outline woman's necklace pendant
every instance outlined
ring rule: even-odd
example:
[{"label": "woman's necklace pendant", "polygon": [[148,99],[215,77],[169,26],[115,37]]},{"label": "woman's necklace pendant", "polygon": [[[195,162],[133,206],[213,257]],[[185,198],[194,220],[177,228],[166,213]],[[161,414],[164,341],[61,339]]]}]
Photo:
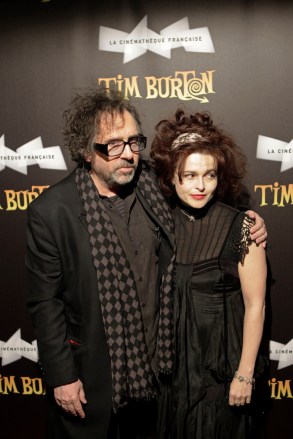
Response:
[{"label": "woman's necklace pendant", "polygon": [[181,211],[185,216],[189,218],[189,221],[194,221],[192,222],[196,221],[196,217],[192,215],[190,215],[187,213],[182,209],[180,209]]}]

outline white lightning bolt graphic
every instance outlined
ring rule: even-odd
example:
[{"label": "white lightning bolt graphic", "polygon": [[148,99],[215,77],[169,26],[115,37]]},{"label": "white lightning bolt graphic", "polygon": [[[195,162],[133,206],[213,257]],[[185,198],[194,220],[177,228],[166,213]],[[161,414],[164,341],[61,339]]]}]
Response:
[{"label": "white lightning bolt graphic", "polygon": [[27,166],[38,164],[40,168],[45,169],[66,170],[67,168],[62,152],[59,146],[54,146],[43,148],[43,145],[41,137],[34,139],[18,148],[17,148],[16,152],[6,147],[5,144],[4,135],[2,135],[0,139],[0,171],[4,170],[7,167],[26,175],[27,175]]},{"label": "white lightning bolt graphic", "polygon": [[19,360],[23,357],[28,359],[34,362],[38,362],[38,358],[37,343],[35,339],[31,344],[21,339],[21,330],[19,329],[5,342],[0,340],[0,357],[2,357],[2,366],[5,366],[11,363]]},{"label": "white lightning bolt graphic", "polygon": [[286,344],[282,344],[274,341],[270,341],[270,360],[278,361],[278,370],[282,369],[291,365],[293,365],[293,338]]},{"label": "white lightning bolt graphic", "polygon": [[260,135],[258,136],[257,151],[257,158],[265,160],[277,161],[282,162],[280,171],[283,172],[293,167],[293,138],[289,143],[272,138]]},{"label": "white lightning bolt graphic", "polygon": [[144,54],[149,50],[166,58],[171,58],[171,49],[182,47],[189,52],[199,52],[214,53],[214,46],[208,28],[204,27],[195,29],[190,29],[187,16],[162,30],[159,34],[151,30],[147,26],[147,17],[146,15],[130,33],[124,32],[108,27],[100,26],[99,39],[99,49],[104,51],[124,53],[124,58],[123,62],[126,63]]}]

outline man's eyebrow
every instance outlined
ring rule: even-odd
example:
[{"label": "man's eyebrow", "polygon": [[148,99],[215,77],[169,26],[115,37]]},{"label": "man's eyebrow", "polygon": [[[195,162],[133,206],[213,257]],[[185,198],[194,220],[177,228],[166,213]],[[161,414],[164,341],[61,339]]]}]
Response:
[{"label": "man's eyebrow", "polygon": [[[106,144],[110,142],[110,141],[119,140],[125,140],[121,137],[123,136],[115,136],[107,138],[106,137],[106,141],[105,139],[104,144]],[[143,136],[143,134],[142,134],[138,132],[138,133],[130,135],[131,136],[128,136],[127,140],[132,138],[134,137]]]}]

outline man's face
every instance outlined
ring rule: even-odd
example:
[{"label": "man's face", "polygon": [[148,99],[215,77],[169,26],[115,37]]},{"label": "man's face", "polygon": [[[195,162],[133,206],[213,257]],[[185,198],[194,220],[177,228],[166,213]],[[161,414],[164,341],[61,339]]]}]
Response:
[{"label": "man's face", "polygon": [[[100,194],[106,196],[111,196],[117,194],[121,186],[128,184],[133,180],[139,159],[139,153],[132,152],[129,145],[126,144],[123,153],[117,157],[109,157],[99,152],[95,152],[94,155],[88,158],[92,168],[91,175],[96,186]],[[106,144],[113,140],[122,140],[127,141],[129,137],[137,136],[139,133],[139,128],[133,116],[126,110],[123,115],[117,114],[112,117],[109,113],[103,115],[100,122],[99,132],[94,141],[101,144]]]}]

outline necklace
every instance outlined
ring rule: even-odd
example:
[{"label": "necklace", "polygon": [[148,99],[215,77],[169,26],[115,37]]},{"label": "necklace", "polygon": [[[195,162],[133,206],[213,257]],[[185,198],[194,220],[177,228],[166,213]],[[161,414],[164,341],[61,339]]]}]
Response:
[{"label": "necklace", "polygon": [[189,218],[189,221],[194,221],[192,222],[196,221],[196,217],[192,215],[190,215],[187,213],[182,209],[180,209],[181,211],[185,216]]}]

